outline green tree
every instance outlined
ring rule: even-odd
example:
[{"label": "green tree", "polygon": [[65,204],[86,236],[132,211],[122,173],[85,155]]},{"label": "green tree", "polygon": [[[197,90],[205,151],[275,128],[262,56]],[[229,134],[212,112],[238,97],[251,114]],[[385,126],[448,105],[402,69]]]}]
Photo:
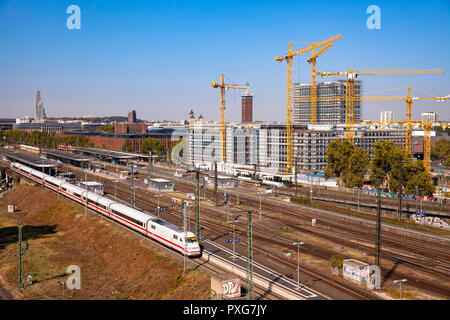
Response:
[{"label": "green tree", "polygon": [[113,124],[107,124],[109,125],[104,125],[102,126],[98,129],[95,131],[106,132],[115,132],[115,125]]},{"label": "green tree", "polygon": [[444,160],[450,157],[450,141],[444,138],[440,138],[436,143],[431,149],[431,158],[434,160]]},{"label": "green tree", "polygon": [[327,160],[327,166],[325,167],[324,174],[327,179],[331,177],[337,180],[338,185],[342,185],[350,188],[363,186],[364,181],[364,177],[369,161],[369,155],[365,153],[363,149],[355,146],[348,141],[335,140],[329,143],[326,154]]},{"label": "green tree", "polygon": [[[394,185],[394,177],[393,173],[399,166],[399,161],[405,161],[407,157],[404,151],[396,146],[393,141],[379,141],[374,144],[374,151],[372,155],[372,159],[369,165],[370,170],[369,175],[371,182],[376,186],[385,187],[386,190],[393,191]],[[397,173],[398,176],[398,170]]]},{"label": "green tree", "polygon": [[446,168],[450,168],[450,157],[447,157],[445,161],[445,166]]},{"label": "green tree", "polygon": [[[172,163],[172,151],[174,147],[183,141],[183,138],[182,138],[177,141],[169,148],[167,152],[168,154],[168,159],[169,163]],[[183,149],[182,149],[179,154],[180,157],[184,156],[183,155]]]},{"label": "green tree", "polygon": [[156,138],[149,137],[144,140],[142,144],[141,152],[145,153],[152,152],[152,155],[162,155],[164,151],[164,147],[160,140]]},{"label": "green tree", "polygon": [[420,196],[432,196],[435,190],[431,177],[426,171],[424,166],[423,161],[412,161],[410,160],[402,171],[406,177],[404,181],[405,193],[410,194],[416,194]]},{"label": "green tree", "polygon": [[402,180],[401,184],[403,193],[414,194],[419,190],[419,195],[432,195],[434,191],[434,186],[430,175],[426,171],[422,160],[413,161],[409,153],[406,153],[403,148],[399,148],[391,141],[377,141],[374,146],[374,152],[369,166],[370,170],[369,175],[370,179],[375,186],[381,187],[390,192],[398,193],[400,186],[400,162],[402,163],[401,168],[401,174]]}]

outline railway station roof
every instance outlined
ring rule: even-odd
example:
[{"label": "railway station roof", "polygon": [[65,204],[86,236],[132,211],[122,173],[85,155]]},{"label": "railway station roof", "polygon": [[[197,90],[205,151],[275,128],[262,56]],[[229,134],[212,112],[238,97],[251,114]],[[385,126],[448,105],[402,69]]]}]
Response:
[{"label": "railway station roof", "polygon": [[53,160],[45,159],[37,155],[20,152],[6,152],[2,153],[11,161],[13,162],[17,162],[34,167],[45,168],[52,168],[59,167],[62,165],[61,164]]},{"label": "railway station roof", "polygon": [[98,160],[96,158],[82,155],[74,153],[69,151],[53,150],[43,150],[42,153],[56,158],[60,158],[72,161],[79,162],[83,161],[86,162]]},{"label": "railway station roof", "polygon": [[128,153],[102,149],[90,148],[77,147],[76,146],[75,151],[79,151],[84,153],[91,154],[95,156],[110,157],[120,159],[133,159],[137,158],[138,155]]}]

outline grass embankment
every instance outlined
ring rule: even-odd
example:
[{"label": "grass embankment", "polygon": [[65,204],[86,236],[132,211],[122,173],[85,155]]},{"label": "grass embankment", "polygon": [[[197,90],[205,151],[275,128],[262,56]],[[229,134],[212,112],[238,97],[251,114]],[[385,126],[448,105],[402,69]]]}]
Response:
[{"label": "grass embankment", "polygon": [[[22,185],[11,191],[0,202],[0,285],[13,294],[17,299],[28,299],[39,298],[38,294],[27,288],[21,292],[16,291],[18,270],[17,255],[18,224],[23,221],[23,240],[28,242],[29,247],[23,258],[23,280],[25,284],[27,275],[32,275],[33,279],[32,289],[52,298],[62,299],[62,282],[67,279],[66,270],[69,265],[79,265],[81,272],[81,290],[65,290],[66,299],[209,299],[210,278],[204,273],[197,271],[190,271],[187,275],[183,275],[183,264],[172,258],[109,221],[98,216],[85,217],[83,208],[41,187]],[[7,205],[14,202],[20,211],[13,213],[7,213]]]}]

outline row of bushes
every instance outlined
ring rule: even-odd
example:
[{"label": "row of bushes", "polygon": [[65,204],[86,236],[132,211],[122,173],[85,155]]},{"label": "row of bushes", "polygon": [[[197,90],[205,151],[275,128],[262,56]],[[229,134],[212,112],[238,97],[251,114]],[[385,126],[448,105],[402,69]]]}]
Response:
[{"label": "row of bushes", "polygon": [[290,199],[290,201],[295,203],[309,205],[307,204],[311,204],[311,200],[308,198],[296,196],[291,196]]}]

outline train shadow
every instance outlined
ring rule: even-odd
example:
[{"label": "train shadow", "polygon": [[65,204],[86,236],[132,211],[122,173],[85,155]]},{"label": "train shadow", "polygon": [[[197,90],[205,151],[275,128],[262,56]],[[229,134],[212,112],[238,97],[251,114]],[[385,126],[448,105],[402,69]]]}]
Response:
[{"label": "train shadow", "polygon": [[[34,226],[24,225],[22,229],[22,241],[24,241],[46,237],[47,236],[56,233],[56,225],[50,225]],[[18,242],[18,226],[12,226],[8,227],[0,228],[0,250],[11,244]]]}]

